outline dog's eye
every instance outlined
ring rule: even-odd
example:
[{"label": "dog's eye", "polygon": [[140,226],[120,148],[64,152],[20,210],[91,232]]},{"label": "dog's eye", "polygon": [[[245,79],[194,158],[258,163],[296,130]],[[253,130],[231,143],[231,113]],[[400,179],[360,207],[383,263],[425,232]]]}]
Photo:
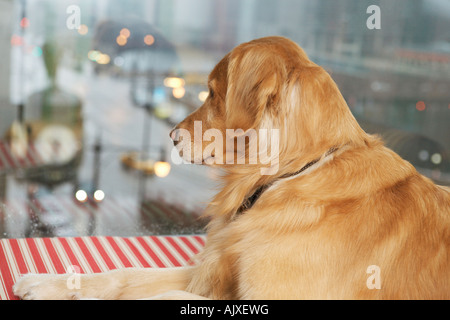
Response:
[{"label": "dog's eye", "polygon": [[209,96],[210,98],[214,98],[214,92],[211,88],[209,91]]}]

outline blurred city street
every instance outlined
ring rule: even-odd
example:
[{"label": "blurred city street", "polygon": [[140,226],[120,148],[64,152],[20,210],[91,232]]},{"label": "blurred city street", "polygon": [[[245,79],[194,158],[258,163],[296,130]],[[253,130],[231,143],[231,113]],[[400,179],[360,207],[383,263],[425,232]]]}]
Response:
[{"label": "blurred city street", "polygon": [[[27,197],[29,183],[17,181],[14,176],[8,176],[6,191],[8,199],[5,208],[6,227],[3,228],[3,237],[21,237],[36,234],[48,234],[49,230],[40,230],[41,224],[28,224],[30,211],[38,211],[41,216],[38,221],[51,226],[51,234],[58,236],[70,236],[96,234],[109,235],[133,235],[179,233],[201,233],[205,223],[198,219],[206,205],[215,192],[214,178],[217,173],[214,169],[191,164],[175,164],[171,162],[173,144],[169,137],[171,126],[146,112],[144,108],[140,108],[133,105],[130,98],[130,82],[123,79],[93,74],[88,67],[89,75],[80,75],[67,70],[61,70],[59,81],[67,86],[66,89],[77,93],[86,103],[83,109],[84,127],[82,160],[78,172],[78,189],[90,189],[94,179],[98,178],[96,189],[102,190],[106,196],[103,201],[92,206],[79,202],[75,197],[75,190],[69,182],[50,191],[40,190],[38,199],[42,208],[30,206]],[[146,132],[151,140],[148,154],[156,159],[160,156],[160,150],[164,150],[166,158],[171,164],[171,170],[168,176],[163,178],[152,175],[147,176],[141,172],[124,167],[120,157],[125,153],[142,150],[144,141],[145,125],[150,126],[150,130]],[[163,205],[163,209],[147,208],[153,215],[155,210],[170,210],[180,214],[164,225],[164,219],[154,218],[143,222],[142,201],[155,201]],[[98,142],[101,146],[99,163],[95,165],[95,147]]]}]

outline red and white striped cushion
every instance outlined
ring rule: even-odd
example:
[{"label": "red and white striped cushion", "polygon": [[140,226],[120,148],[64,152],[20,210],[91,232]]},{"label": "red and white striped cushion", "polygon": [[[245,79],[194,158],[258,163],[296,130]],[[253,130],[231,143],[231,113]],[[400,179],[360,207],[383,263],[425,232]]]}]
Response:
[{"label": "red and white striped cushion", "polygon": [[63,274],[67,272],[96,273],[109,271],[113,269],[135,267],[158,268],[182,266],[190,264],[190,259],[203,248],[205,241],[205,236],[150,236],[146,237],[87,237],[63,238],[4,239],[0,240],[0,300],[13,300],[17,299],[12,292],[12,287],[21,274],[32,273],[46,273]]}]

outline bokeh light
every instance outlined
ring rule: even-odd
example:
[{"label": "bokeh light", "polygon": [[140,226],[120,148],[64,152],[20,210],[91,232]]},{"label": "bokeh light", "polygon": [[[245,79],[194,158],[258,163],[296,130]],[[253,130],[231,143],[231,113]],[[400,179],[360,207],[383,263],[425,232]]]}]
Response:
[{"label": "bokeh light", "polygon": [[104,191],[100,190],[96,190],[94,193],[94,199],[98,202],[100,202],[104,200],[105,199],[105,195]]},{"label": "bokeh light", "polygon": [[11,45],[14,46],[19,46],[23,45],[23,38],[20,36],[16,35],[12,35],[11,40]]},{"label": "bokeh light", "polygon": [[155,38],[151,35],[146,35],[144,38],[144,43],[149,46],[153,45],[155,41]]},{"label": "bokeh light", "polygon": [[177,88],[181,87],[185,85],[185,83],[184,79],[175,77],[168,77],[164,79],[164,85],[167,87],[173,88]]},{"label": "bokeh light", "polygon": [[177,87],[172,90],[173,96],[178,99],[180,99],[184,97],[186,91],[184,87]]},{"label": "bokeh light", "polygon": [[109,64],[111,60],[109,55],[107,54],[100,54],[100,55],[97,60],[97,63],[104,65]]},{"label": "bokeh light", "polygon": [[431,162],[436,165],[437,165],[441,164],[442,160],[442,158],[441,154],[437,153],[436,153],[431,156]]},{"label": "bokeh light", "polygon": [[89,60],[93,61],[97,61],[99,58],[101,54],[99,51],[95,50],[91,50],[90,52],[89,50],[88,56]]},{"label": "bokeh light", "polygon": [[161,178],[167,177],[170,172],[171,168],[171,167],[170,163],[163,161],[159,161],[155,163],[154,168],[155,175]]},{"label": "bokeh light", "polygon": [[89,30],[88,26],[87,26],[84,24],[82,24],[78,30],[78,33],[81,35],[85,35],[87,34]]},{"label": "bokeh light", "polygon": [[23,17],[20,23],[20,25],[22,28],[26,28],[29,27],[30,23],[28,18],[24,17],[24,19]]},{"label": "bokeh light", "polygon": [[201,91],[198,95],[198,99],[202,102],[206,101],[207,97],[208,99],[209,93],[208,91]]},{"label": "bokeh light", "polygon": [[82,190],[78,190],[75,195],[76,199],[80,202],[86,202],[88,198],[88,196],[86,192],[87,191]]},{"label": "bokeh light", "polygon": [[128,38],[130,37],[131,33],[129,29],[125,28],[123,28],[120,32],[120,36],[121,36],[127,39]]},{"label": "bokeh light", "polygon": [[419,111],[424,111],[426,109],[426,105],[424,101],[418,101],[416,104],[416,109]]},{"label": "bokeh light", "polygon": [[126,45],[128,40],[126,39],[128,38],[122,35],[119,35],[116,40],[117,44],[120,46],[124,46]]},{"label": "bokeh light", "polygon": [[125,62],[125,59],[123,57],[119,56],[118,56],[114,58],[114,64],[119,67],[123,66]]},{"label": "bokeh light", "polygon": [[32,51],[32,55],[36,57],[41,57],[43,53],[42,48],[38,47],[40,46],[35,46]]}]

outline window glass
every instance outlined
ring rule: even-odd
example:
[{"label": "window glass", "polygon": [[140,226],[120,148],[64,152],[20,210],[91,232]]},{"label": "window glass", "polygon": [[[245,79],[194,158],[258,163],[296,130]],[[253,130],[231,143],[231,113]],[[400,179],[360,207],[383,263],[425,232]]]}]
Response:
[{"label": "window glass", "polygon": [[272,35],[287,36],[304,48],[312,60],[331,73],[356,118],[367,132],[380,134],[388,146],[414,165],[419,171],[439,184],[450,185],[450,3],[444,0],[376,1],[360,0],[278,0],[14,0],[0,0],[0,154],[0,237],[22,237],[104,235],[127,236],[150,234],[184,234],[201,233],[206,221],[198,218],[217,189],[217,169],[193,165],[182,165],[173,151],[169,133],[173,126],[202,104],[208,93],[207,76],[218,61],[236,45],[255,38]]}]

